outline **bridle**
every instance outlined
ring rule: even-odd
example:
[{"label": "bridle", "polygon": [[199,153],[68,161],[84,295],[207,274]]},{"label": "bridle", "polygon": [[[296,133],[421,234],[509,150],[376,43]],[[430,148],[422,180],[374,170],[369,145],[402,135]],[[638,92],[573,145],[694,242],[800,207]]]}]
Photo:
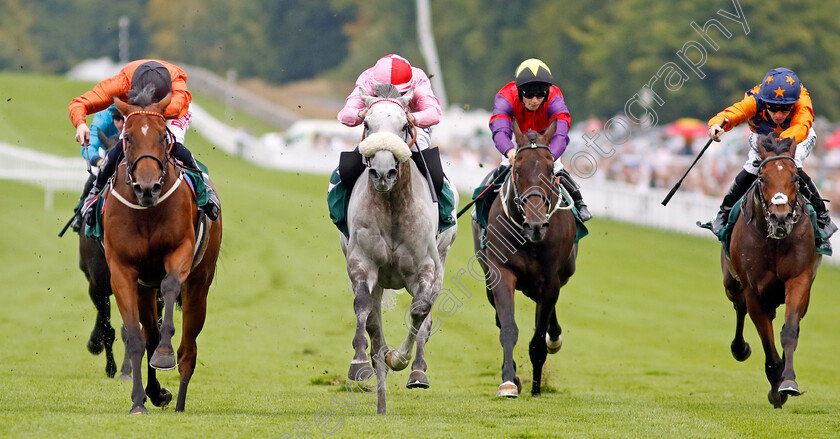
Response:
[{"label": "bridle", "polygon": [[[411,139],[407,144],[410,150],[416,142],[417,134],[416,130],[416,126],[414,123],[407,119],[407,124],[403,130],[404,134],[404,139]],[[387,102],[399,105],[404,112],[407,109],[401,103],[393,99],[385,98],[381,98],[372,102],[367,108],[370,109],[374,105],[381,102]],[[364,140],[368,133],[368,129],[365,124],[364,130],[362,136],[362,140]],[[369,163],[366,162],[368,166],[369,168]]]},{"label": "bridle", "polygon": [[[545,222],[549,221],[551,217],[556,211],[562,209],[559,207],[560,201],[560,194],[556,194],[558,198],[556,202],[552,202],[552,195],[555,191],[552,184],[553,178],[553,174],[546,177],[543,175],[538,176],[540,180],[549,183],[548,195],[538,186],[533,187],[530,191],[521,196],[516,183],[516,172],[511,172],[510,177],[507,183],[509,186],[507,193],[512,191],[513,198],[512,200],[520,217],[524,219],[526,216],[525,207],[528,199],[532,197],[539,197],[546,209],[545,218]],[[551,152],[548,146],[532,142],[531,144],[518,148],[515,157],[519,155],[522,150],[531,149],[544,149]],[[508,211],[507,203],[505,202],[503,207],[509,219],[521,229],[523,226],[514,220]],[[514,164],[517,162],[514,157]]]},{"label": "bridle", "polygon": [[[786,204],[791,207],[793,214],[793,225],[797,224],[801,218],[799,209],[801,206],[799,199],[799,183],[797,178],[795,193],[792,200],[787,199],[783,194],[777,194],[771,199],[770,204],[777,205]],[[768,229],[768,233],[767,238],[774,239],[782,239],[774,235],[770,222],[770,216],[769,205],[763,194],[763,187],[762,179],[758,178],[756,184],[756,197],[760,202]],[[767,164],[773,161],[780,160],[789,160],[795,163],[794,158],[783,155],[766,158],[757,166],[760,175],[760,170]]]},{"label": "bridle", "polygon": [[[158,182],[162,187],[166,176],[167,168],[165,162],[168,162],[170,157],[170,151],[174,143],[171,138],[171,134],[167,130],[165,152],[163,160],[156,155],[147,153],[139,155],[133,161],[129,160],[128,155],[125,153],[126,171],[126,183],[131,186],[136,183],[133,173],[136,169],[137,164],[141,159],[148,158],[153,159],[158,165],[161,170],[161,174]],[[132,116],[140,114],[149,115],[159,117],[165,121],[165,116],[157,112],[143,111],[135,111],[126,116],[124,126],[127,126],[129,120]],[[123,142],[124,154],[126,148],[125,141]]]}]

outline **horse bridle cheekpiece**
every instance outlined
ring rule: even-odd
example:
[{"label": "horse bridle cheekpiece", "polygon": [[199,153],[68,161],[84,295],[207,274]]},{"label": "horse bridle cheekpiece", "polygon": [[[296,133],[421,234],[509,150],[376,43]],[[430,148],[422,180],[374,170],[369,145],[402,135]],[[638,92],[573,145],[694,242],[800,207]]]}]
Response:
[{"label": "horse bridle cheekpiece", "polygon": [[[136,183],[132,172],[136,169],[137,164],[141,159],[150,158],[157,162],[161,170],[161,175],[158,182],[162,187],[166,174],[166,167],[165,163],[169,158],[169,153],[173,143],[170,137],[171,134],[167,131],[165,153],[164,159],[162,160],[158,157],[152,154],[147,153],[139,155],[134,161],[129,160],[126,154],[126,182],[128,185],[132,185]],[[127,125],[130,118],[135,115],[140,114],[155,116],[165,120],[165,116],[159,113],[147,111],[136,111],[129,114],[125,119],[125,124]],[[126,147],[124,141],[124,152]]]},{"label": "horse bridle cheekpiece", "polygon": [[[779,193],[775,194],[769,204],[778,205],[786,204],[791,207],[793,214],[793,224],[797,224],[801,217],[798,208],[800,204],[798,195],[799,191],[799,184],[797,180],[796,189],[792,200],[788,199],[787,195]],[[770,215],[768,203],[763,196],[763,191],[762,187],[763,183],[761,178],[757,179],[757,196],[761,203],[765,219],[768,224],[768,234],[767,238],[779,239],[774,234],[769,225],[770,221]],[[767,158],[760,162],[758,166],[759,172],[763,166],[773,161],[780,160],[788,160],[793,161],[795,167],[795,159],[789,156],[782,155]]]}]

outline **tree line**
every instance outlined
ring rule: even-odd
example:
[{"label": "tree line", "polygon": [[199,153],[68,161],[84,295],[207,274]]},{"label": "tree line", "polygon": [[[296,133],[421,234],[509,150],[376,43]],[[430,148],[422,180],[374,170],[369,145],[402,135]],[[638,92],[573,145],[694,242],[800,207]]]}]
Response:
[{"label": "tree line", "polygon": [[[682,117],[707,118],[743,96],[743,92],[760,81],[767,70],[781,66],[792,68],[811,92],[816,114],[840,121],[840,3],[815,0],[786,1],[778,0],[594,0],[574,2],[547,0],[431,0],[433,29],[450,103],[490,110],[496,90],[512,79],[514,68],[524,59],[537,56],[548,64],[576,120],[591,116],[609,118],[621,113],[632,120],[653,116],[658,123]],[[125,3],[105,0],[0,0],[0,69],[62,73],[86,58],[107,56],[119,59],[118,21],[123,15],[130,19],[129,57],[154,57],[206,67],[222,75],[234,68],[240,78],[258,77],[276,84],[317,77],[353,82],[357,74],[385,53],[400,53],[419,67],[426,67],[418,46],[414,0],[255,0],[232,2],[225,0],[143,0]]]}]

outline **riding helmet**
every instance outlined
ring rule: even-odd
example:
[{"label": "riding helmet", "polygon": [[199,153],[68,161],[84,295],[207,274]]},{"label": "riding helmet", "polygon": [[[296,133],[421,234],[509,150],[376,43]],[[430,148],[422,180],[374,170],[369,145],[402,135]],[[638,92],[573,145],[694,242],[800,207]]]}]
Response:
[{"label": "riding helmet", "polygon": [[794,72],[786,68],[775,68],[767,72],[759,90],[759,99],[766,103],[773,104],[792,104],[798,102],[801,92],[801,87],[799,79]]}]

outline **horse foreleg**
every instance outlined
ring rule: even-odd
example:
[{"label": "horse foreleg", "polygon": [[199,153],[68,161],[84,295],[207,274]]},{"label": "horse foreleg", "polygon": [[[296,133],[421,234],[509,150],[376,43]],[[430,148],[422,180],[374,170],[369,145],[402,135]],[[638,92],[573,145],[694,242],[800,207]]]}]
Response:
[{"label": "horse foreleg", "polygon": [[558,352],[562,345],[562,329],[558,322],[556,315],[556,311],[552,308],[552,312],[549,318],[548,327],[546,337],[547,352],[550,354],[554,354]]},{"label": "horse foreleg", "polygon": [[160,290],[163,296],[164,306],[163,321],[160,328],[160,340],[149,363],[153,368],[161,370],[170,370],[175,368],[176,364],[175,353],[171,341],[175,331],[173,315],[175,302],[190,271],[192,259],[192,245],[182,245],[174,252],[165,258],[164,263],[166,274],[160,284]]},{"label": "horse foreleg", "polygon": [[[127,353],[131,360],[133,371],[140,371],[142,359],[146,343],[145,337],[141,328],[138,308],[137,285],[137,272],[135,268],[119,265],[113,261],[108,261],[111,268],[111,284],[120,313],[126,328],[127,336],[125,341]],[[141,373],[134,373],[131,398],[133,403],[130,414],[149,414],[144,405],[146,395],[143,386]]]},{"label": "horse foreleg", "polygon": [[415,342],[423,324],[430,313],[437,294],[433,289],[435,281],[435,262],[429,262],[419,268],[415,281],[409,290],[414,295],[409,309],[409,322],[406,322],[409,330],[405,339],[398,349],[388,352],[385,359],[390,368],[397,371],[406,368],[411,360]]},{"label": "horse foreleg", "polygon": [[97,355],[105,349],[106,359],[106,375],[111,378],[115,377],[116,365],[113,355],[113,343],[115,339],[115,332],[110,322],[111,307],[110,304],[110,291],[107,291],[104,286],[100,286],[94,282],[90,282],[88,291],[91,299],[97,311],[97,315],[94,328],[87,344],[87,348],[92,354]]},{"label": "horse foreleg", "polygon": [[348,262],[348,272],[355,296],[354,301],[354,309],[357,320],[356,329],[352,344],[355,352],[348,373],[348,379],[358,381],[365,381],[373,375],[374,371],[367,358],[366,352],[368,344],[365,332],[368,318],[373,306],[373,301],[369,285],[375,285],[375,282],[369,283],[368,272],[361,262]]},{"label": "horse foreleg", "polygon": [[554,306],[556,302],[556,295],[553,300],[548,300],[547,303],[537,303],[535,314],[535,332],[529,344],[529,355],[533,369],[532,396],[537,396],[541,394],[541,377],[542,371],[548,352],[544,334],[546,334],[550,317],[554,312]]},{"label": "horse foreleg", "polygon": [[426,375],[427,365],[425,359],[425,346],[429,339],[433,322],[431,313],[429,313],[421,326],[416,339],[416,356],[412,364],[412,371],[409,377],[406,388],[417,388],[426,389],[430,387],[429,381]]},{"label": "horse foreleg", "polygon": [[783,394],[794,396],[800,395],[793,366],[794,352],[797,346],[800,326],[800,321],[804,316],[807,310],[810,294],[810,276],[801,276],[786,283],[785,321],[781,333],[781,341],[783,352],[783,358],[784,368],[782,373],[779,391]]},{"label": "horse foreleg", "polygon": [[390,371],[384,359],[389,349],[386,343],[383,331],[381,309],[381,304],[383,288],[377,285],[373,290],[371,296],[371,310],[366,322],[366,328],[370,341],[371,346],[370,355],[376,377],[377,405],[377,414],[386,414],[386,399],[387,389],[386,382],[387,376]]},{"label": "horse foreleg", "polygon": [[496,308],[496,313],[500,328],[500,342],[503,349],[502,382],[496,396],[517,397],[520,390],[519,380],[516,374],[516,368],[513,358],[513,350],[518,339],[518,328],[515,321],[514,310],[514,291],[515,280],[509,272],[493,289],[493,295]]},{"label": "horse foreleg", "polygon": [[745,340],[743,334],[745,318],[747,312],[746,303],[742,300],[733,303],[736,314],[736,324],[735,335],[730,347],[733,357],[738,361],[742,362],[749,358],[751,354],[751,349],[749,345]]},{"label": "horse foreleg", "polygon": [[[145,287],[138,287],[138,301],[139,317],[142,325],[146,342],[146,346],[147,360],[151,359],[160,338],[156,305],[156,289]],[[145,389],[146,394],[155,407],[164,407],[171,401],[172,396],[170,391],[161,387],[156,375],[156,371],[152,365],[151,361],[147,361],[147,381]]]},{"label": "horse foreleg", "polygon": [[182,298],[183,334],[178,351],[178,366],[180,377],[180,382],[175,411],[181,412],[185,410],[185,403],[189,382],[195,370],[197,355],[197,338],[203,327],[206,317],[207,294],[209,289],[210,281],[208,281],[206,286],[201,288],[197,292],[190,291]]},{"label": "horse foreleg", "polygon": [[768,398],[775,408],[781,408],[784,402],[782,395],[779,394],[778,387],[780,383],[782,370],[782,361],[776,349],[773,331],[772,318],[763,308],[759,298],[753,293],[747,292],[747,310],[754,324],[761,339],[763,348],[765,355],[765,371],[767,378],[771,385],[771,388],[768,394]]},{"label": "horse foreleg", "polygon": [[[121,380],[131,380],[132,369],[131,362],[128,349],[125,349],[123,361],[121,367],[121,374],[119,378]],[[128,336],[128,332],[125,325],[121,325],[121,340],[123,341],[124,347],[127,345]]]}]

